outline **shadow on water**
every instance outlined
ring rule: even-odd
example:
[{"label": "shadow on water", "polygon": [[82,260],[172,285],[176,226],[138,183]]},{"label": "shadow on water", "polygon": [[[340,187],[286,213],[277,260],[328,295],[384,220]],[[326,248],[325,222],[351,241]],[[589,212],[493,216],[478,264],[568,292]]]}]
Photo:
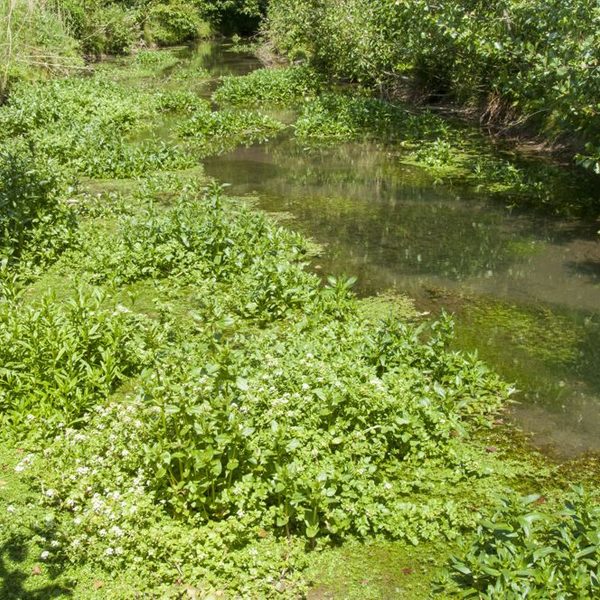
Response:
[{"label": "shadow on water", "polygon": [[579,261],[574,261],[567,263],[567,268],[573,273],[577,275],[582,275],[587,278],[593,283],[600,286],[600,260],[584,259]]}]

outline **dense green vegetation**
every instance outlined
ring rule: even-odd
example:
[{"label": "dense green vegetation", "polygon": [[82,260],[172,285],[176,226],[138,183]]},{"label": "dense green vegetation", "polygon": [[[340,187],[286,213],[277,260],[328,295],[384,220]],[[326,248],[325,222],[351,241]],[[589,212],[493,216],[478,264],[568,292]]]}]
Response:
[{"label": "dense green vegetation", "polygon": [[[333,77],[357,82],[395,97],[411,94],[422,95],[431,102],[454,101],[480,111],[486,120],[522,126],[549,139],[570,142],[580,148],[587,142],[587,154],[596,155],[600,133],[599,18],[597,3],[591,0],[556,1],[552,2],[508,0],[496,3],[444,1],[435,5],[421,0],[398,2],[394,0],[331,2],[320,0],[274,0],[270,3],[267,26],[268,36],[277,49],[293,59],[307,59],[320,70]],[[587,166],[599,165],[591,158],[581,158]]]},{"label": "dense green vegetation", "polygon": [[[3,369],[0,381],[3,438],[45,450],[41,456],[27,458],[16,470],[32,469],[33,485],[46,491],[40,499],[54,524],[40,551],[46,561],[83,563],[101,570],[125,570],[134,589],[161,588],[181,571],[186,582],[268,597],[277,581],[290,597],[299,594],[297,570],[302,568],[303,539],[326,541],[380,534],[409,541],[450,539],[477,522],[469,503],[487,504],[498,482],[510,479],[519,466],[497,462],[470,439],[498,410],[507,389],[482,364],[446,349],[452,326],[447,319],[431,326],[427,341],[418,340],[424,333],[398,320],[370,320],[349,293],[351,282],[332,279],[326,288],[303,270],[304,241],[258,214],[184,179],[163,176],[145,180],[124,196],[80,196],[72,209],[80,222],[73,244],[32,288],[5,277],[0,325]],[[29,517],[31,508],[6,525],[14,533]],[[223,543],[236,547],[226,564],[219,560]],[[58,303],[40,291],[49,287],[64,300]],[[7,271],[21,277],[24,266]]]},{"label": "dense green vegetation", "polygon": [[266,7],[261,0],[54,0],[50,2],[35,0],[1,0],[0,8],[0,100],[4,97],[12,82],[47,75],[65,74],[83,68],[82,56],[91,59],[107,55],[124,55],[141,46],[171,46],[208,38],[222,31],[250,33],[256,29]]},{"label": "dense green vegetation", "polygon": [[[392,10],[407,21],[389,21],[391,4],[272,2],[268,26],[279,49],[314,63],[221,78],[209,102],[210,74],[183,51],[144,51],[87,69],[88,74],[31,81],[30,46],[57,50],[56,62],[39,64],[54,75],[83,67],[77,55],[126,54],[138,43],[176,44],[208,35],[210,28],[253,28],[267,6],[253,1],[134,3],[71,1],[58,6],[6,4],[10,42],[3,89],[11,90],[0,111],[0,591],[0,597],[189,597],[300,598],[314,582],[344,597],[507,597],[542,597],[549,588],[556,598],[593,598],[598,594],[600,529],[597,480],[587,478],[588,492],[567,487],[558,469],[532,454],[517,451],[500,417],[514,390],[474,356],[453,350],[454,324],[448,315],[424,323],[402,299],[358,300],[352,292],[354,278],[320,278],[308,271],[312,244],[204,178],[199,159],[287,132],[306,153],[328,144],[368,140],[385,145],[400,161],[424,168],[438,178],[478,187],[512,201],[567,213],[553,190],[564,174],[552,164],[529,168],[481,136],[434,113],[374,98],[370,90],[340,89],[326,80],[328,76],[388,87],[407,71],[432,93],[451,93],[465,103],[499,93],[503,103],[510,95],[486,86],[498,70],[467,72],[467,57],[444,65],[418,50],[411,19],[433,26],[411,3]],[[336,562],[384,562],[382,554],[391,554],[392,584],[368,585],[351,573],[340,588],[324,571],[340,572]],[[403,23],[411,53],[389,57],[390,44],[374,28],[374,14],[392,29]],[[573,115],[557,108],[556,124],[589,136]],[[422,569],[414,586],[399,581],[417,568]],[[365,47],[353,52],[355,26]],[[47,35],[35,25],[46,17]],[[378,77],[393,64],[390,80]]]},{"label": "dense green vegetation", "polygon": [[494,144],[480,132],[457,121],[445,118],[431,110],[415,110],[410,104],[377,99],[361,90],[340,88],[329,84],[312,67],[291,66],[274,69],[259,69],[244,77],[225,77],[213,96],[214,101],[225,107],[245,106],[294,110],[296,117],[292,125],[294,137],[309,151],[332,145],[360,141],[370,141],[381,144],[396,155],[399,163],[414,165],[429,172],[438,181],[449,181],[469,185],[516,206],[529,206],[546,213],[598,215],[599,207],[591,176],[568,174],[559,166],[539,160],[531,160]]},{"label": "dense green vegetation", "polygon": [[478,529],[476,541],[466,548],[463,558],[453,558],[451,582],[445,580],[439,589],[445,593],[458,592],[464,597],[520,599],[525,598],[590,598],[595,596],[600,582],[597,555],[600,530],[600,509],[596,501],[585,494],[581,488],[575,488],[567,496],[564,506],[546,506],[546,499],[539,495],[515,499],[503,499],[491,520],[483,520]]}]

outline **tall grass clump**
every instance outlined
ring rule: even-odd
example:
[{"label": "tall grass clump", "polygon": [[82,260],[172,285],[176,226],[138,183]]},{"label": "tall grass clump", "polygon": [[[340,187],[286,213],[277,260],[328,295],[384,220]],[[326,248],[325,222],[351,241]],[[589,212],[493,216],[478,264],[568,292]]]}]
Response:
[{"label": "tall grass clump", "polygon": [[41,74],[59,74],[68,72],[74,68],[82,65],[78,55],[78,44],[69,34],[66,24],[57,11],[53,10],[52,5],[36,0],[0,0],[0,100],[6,95],[11,83],[22,78],[33,78]]}]

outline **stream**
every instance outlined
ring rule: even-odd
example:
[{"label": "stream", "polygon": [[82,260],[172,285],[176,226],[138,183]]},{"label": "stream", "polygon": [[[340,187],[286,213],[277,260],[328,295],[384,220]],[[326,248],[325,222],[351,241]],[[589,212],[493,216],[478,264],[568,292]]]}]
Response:
[{"label": "stream", "polygon": [[[444,309],[456,315],[456,348],[474,352],[519,389],[510,412],[517,424],[532,436],[533,444],[565,458],[600,449],[600,222],[544,216],[534,212],[507,208],[503,202],[467,187],[436,182],[422,170],[401,164],[392,151],[372,143],[350,143],[311,151],[285,136],[266,143],[236,150],[204,161],[205,174],[231,186],[227,193],[255,198],[261,210],[293,216],[292,226],[326,247],[315,266],[321,273],[354,275],[359,279],[355,291],[363,296],[392,291],[412,297],[418,310],[434,315]],[[205,44],[198,50],[183,51],[182,61],[199,59],[215,78],[227,74],[244,74],[262,65],[253,55],[229,51],[224,44]],[[198,91],[207,97],[217,82]]]}]

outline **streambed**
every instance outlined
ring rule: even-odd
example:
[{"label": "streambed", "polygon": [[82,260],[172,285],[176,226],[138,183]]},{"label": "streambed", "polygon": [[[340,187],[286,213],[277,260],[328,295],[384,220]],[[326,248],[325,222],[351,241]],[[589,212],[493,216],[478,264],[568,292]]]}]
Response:
[{"label": "streambed", "polygon": [[[230,186],[230,194],[256,197],[260,208],[273,212],[284,212],[295,216],[294,226],[327,248],[316,266],[323,273],[357,275],[357,292],[365,296],[393,290],[414,298],[418,309],[435,314],[444,308],[457,316],[457,348],[479,352],[480,357],[519,388],[511,415],[524,430],[533,434],[533,443],[567,457],[600,449],[600,223],[592,219],[561,218],[506,207],[511,203],[464,186],[440,183],[419,168],[401,164],[393,151],[374,143],[348,143],[309,150],[286,135],[265,144],[242,148],[204,161],[205,173]],[[182,59],[209,71],[215,78],[225,74],[245,74],[262,65],[251,54],[228,51],[227,45],[213,44],[182,53]],[[198,91],[207,98],[216,84],[216,79]]]}]

